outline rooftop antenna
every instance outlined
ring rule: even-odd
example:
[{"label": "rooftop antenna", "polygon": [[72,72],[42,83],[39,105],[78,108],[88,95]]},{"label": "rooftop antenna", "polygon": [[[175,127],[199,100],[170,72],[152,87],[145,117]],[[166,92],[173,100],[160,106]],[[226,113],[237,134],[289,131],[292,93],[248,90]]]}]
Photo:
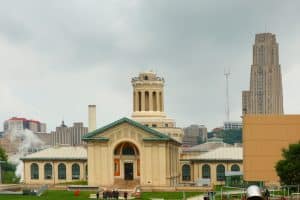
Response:
[{"label": "rooftop antenna", "polygon": [[225,109],[226,115],[226,120],[229,121],[230,119],[230,114],[229,99],[229,77],[231,73],[230,74],[230,69],[224,69],[224,74],[226,81],[226,105]]}]

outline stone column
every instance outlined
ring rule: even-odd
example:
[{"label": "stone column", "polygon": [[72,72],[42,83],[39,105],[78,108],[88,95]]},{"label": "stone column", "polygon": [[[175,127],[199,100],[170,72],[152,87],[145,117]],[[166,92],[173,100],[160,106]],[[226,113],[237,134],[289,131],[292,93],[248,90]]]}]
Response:
[{"label": "stone column", "polygon": [[156,103],[157,107],[157,111],[160,111],[161,113],[160,106],[160,98],[159,91],[157,91],[156,95],[156,99],[157,105]]},{"label": "stone column", "polygon": [[153,99],[152,95],[153,91],[150,90],[149,93],[149,111],[153,111]]},{"label": "stone column", "polygon": [[136,97],[135,99],[136,94],[134,90],[133,93],[133,112],[137,111],[136,110],[136,106],[135,108],[136,102]]},{"label": "stone column", "polygon": [[162,90],[161,95],[161,109],[162,107],[161,111],[164,112],[164,93]]},{"label": "stone column", "polygon": [[135,91],[134,94],[134,111],[138,111],[139,109],[139,102],[138,95],[138,91]]},{"label": "stone column", "polygon": [[142,94],[141,101],[141,111],[145,111],[145,91],[141,91],[141,96]]}]

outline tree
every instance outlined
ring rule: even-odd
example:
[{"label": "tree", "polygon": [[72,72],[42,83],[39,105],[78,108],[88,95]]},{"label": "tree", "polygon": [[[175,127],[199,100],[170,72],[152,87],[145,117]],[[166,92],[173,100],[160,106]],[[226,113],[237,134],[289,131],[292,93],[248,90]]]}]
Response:
[{"label": "tree", "polygon": [[282,150],[282,154],[283,160],[278,161],[275,167],[277,172],[278,177],[279,176],[282,183],[288,185],[296,185],[300,184],[300,140],[298,143],[294,144],[290,144],[288,149],[284,149]]},{"label": "tree", "polygon": [[225,130],[223,133],[223,141],[226,143],[231,144],[238,143],[242,143],[242,129],[234,129],[232,130]]},{"label": "tree", "polygon": [[4,149],[0,146],[0,161],[7,161],[8,158],[6,153]]},{"label": "tree", "polygon": [[232,144],[237,143],[242,143],[242,129],[232,129],[230,130],[222,130],[213,132],[209,132],[208,134],[208,138],[210,138],[216,136],[218,138],[222,138],[224,143]]},{"label": "tree", "polygon": [[1,163],[1,171],[2,183],[10,184],[13,183],[19,183],[20,178],[18,177],[16,177],[15,173],[16,169],[16,165],[15,165],[11,163],[7,162],[8,158],[8,157],[4,149],[0,146],[0,161],[6,161],[3,163]]}]

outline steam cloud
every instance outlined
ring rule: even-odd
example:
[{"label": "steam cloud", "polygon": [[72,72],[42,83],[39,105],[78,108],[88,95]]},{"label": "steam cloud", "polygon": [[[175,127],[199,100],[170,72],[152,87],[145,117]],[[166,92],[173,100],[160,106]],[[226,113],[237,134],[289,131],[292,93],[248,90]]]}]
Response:
[{"label": "steam cloud", "polygon": [[23,175],[23,163],[20,159],[29,153],[34,149],[42,147],[42,145],[45,143],[39,139],[33,132],[27,129],[23,130],[13,130],[8,133],[10,137],[9,138],[11,142],[11,144],[19,143],[19,145],[17,153],[9,157],[9,161],[12,163],[17,165],[15,175],[16,173],[16,176],[20,177],[20,181],[22,182],[24,178]]}]

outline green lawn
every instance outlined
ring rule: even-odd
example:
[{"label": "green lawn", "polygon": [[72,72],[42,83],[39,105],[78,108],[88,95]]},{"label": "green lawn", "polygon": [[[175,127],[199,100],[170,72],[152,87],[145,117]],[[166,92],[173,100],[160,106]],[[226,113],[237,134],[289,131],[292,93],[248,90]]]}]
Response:
[{"label": "green lawn", "polygon": [[76,197],[74,196],[74,192],[66,191],[58,191],[51,190],[47,191],[41,196],[40,197],[28,195],[0,195],[0,200],[36,200],[65,200],[74,199],[81,200],[88,199],[90,193],[93,193],[91,192],[80,192],[80,195]]},{"label": "green lawn", "polygon": [[[39,197],[35,196],[12,195],[0,195],[0,200],[62,200],[70,200],[74,199],[79,200],[87,200],[89,196],[90,193],[96,193],[94,192],[80,192],[80,195],[76,197],[74,196],[74,192],[66,191],[57,191],[49,190]],[[144,192],[141,199],[159,198],[170,199],[182,199],[184,193],[180,192]],[[196,192],[185,192],[185,196],[187,197],[194,196],[201,194],[202,193]]]},{"label": "green lawn", "polygon": [[141,199],[159,198],[168,199],[183,199],[183,196],[184,194],[187,199],[187,197],[196,196],[201,194],[203,193],[197,192],[186,192],[183,194],[183,192],[143,192],[141,197],[142,197]]},{"label": "green lawn", "polygon": [[66,182],[60,183],[57,185],[88,185],[88,182],[87,181],[79,180],[78,181]]}]

